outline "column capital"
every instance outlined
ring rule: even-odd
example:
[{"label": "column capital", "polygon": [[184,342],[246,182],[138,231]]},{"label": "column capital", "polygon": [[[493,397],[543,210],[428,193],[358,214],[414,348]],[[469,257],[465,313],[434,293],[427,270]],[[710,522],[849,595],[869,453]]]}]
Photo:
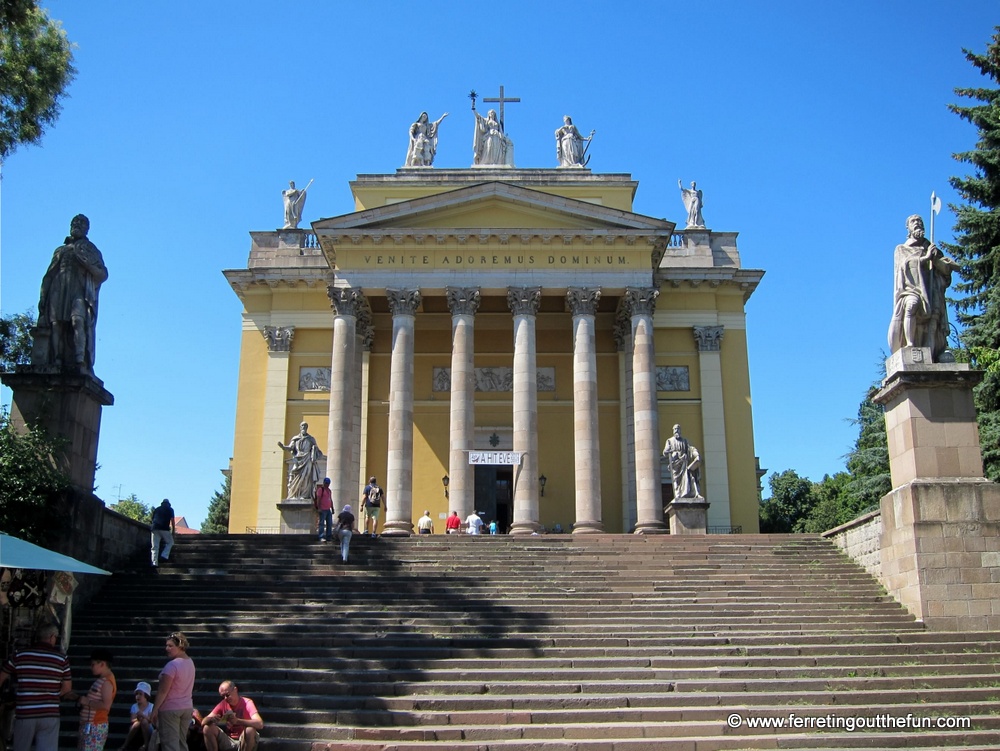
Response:
[{"label": "column capital", "polygon": [[693,335],[697,344],[699,351],[720,351],[724,332],[724,326],[696,326],[692,328]]},{"label": "column capital", "polygon": [[479,288],[465,288],[448,286],[446,289],[446,295],[449,308],[453,316],[462,315],[475,315],[480,305],[481,297]]},{"label": "column capital", "polygon": [[420,304],[422,299],[421,292],[417,289],[400,289],[386,288],[386,294],[390,310],[393,316],[408,315],[415,315],[416,311]]},{"label": "column capital", "polygon": [[507,300],[509,308],[514,315],[527,315],[536,316],[540,305],[541,295],[541,287],[517,287],[511,286],[507,288]]},{"label": "column capital", "polygon": [[294,326],[265,326],[262,333],[266,341],[269,352],[290,352],[294,333]]},{"label": "column capital", "polygon": [[656,300],[659,295],[659,291],[656,287],[644,288],[627,287],[623,299],[630,317],[634,317],[638,315],[647,315],[652,316],[655,310],[655,306]]},{"label": "column capital", "polygon": [[566,300],[572,316],[585,315],[595,315],[597,306],[601,296],[601,288],[575,287],[571,287],[567,289]]},{"label": "column capital", "polygon": [[364,305],[364,296],[361,290],[357,288],[345,287],[338,287],[334,285],[328,285],[327,291],[331,304],[337,315],[348,316],[357,316],[359,309]]}]

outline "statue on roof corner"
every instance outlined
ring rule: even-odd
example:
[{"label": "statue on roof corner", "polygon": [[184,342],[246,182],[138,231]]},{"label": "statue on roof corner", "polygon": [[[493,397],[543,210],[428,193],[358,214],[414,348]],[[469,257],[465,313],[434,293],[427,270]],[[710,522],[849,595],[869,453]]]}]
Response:
[{"label": "statue on roof corner", "polygon": [[703,192],[696,187],[696,182],[692,181],[690,189],[685,189],[679,178],[678,185],[681,191],[682,200],[687,211],[687,223],[685,228],[706,228],[702,214],[703,202]]},{"label": "statue on roof corner", "polygon": [[563,126],[555,131],[558,161],[560,167],[585,167],[590,160],[585,155],[595,132],[593,129],[588,137],[583,138],[574,124],[571,117],[566,114]]},{"label": "statue on roof corner", "polygon": [[289,189],[282,191],[284,207],[284,224],[283,229],[297,229],[302,217],[302,212],[306,198],[306,192],[314,180],[310,180],[309,184],[302,190],[296,189],[294,180],[289,182]]},{"label": "statue on roof corner", "polygon": [[930,347],[932,363],[954,362],[954,357],[947,348],[950,331],[945,293],[951,283],[952,273],[960,267],[955,260],[943,254],[934,243],[926,239],[923,219],[918,215],[910,215],[906,221],[908,239],[896,247],[894,257],[894,282],[893,313],[888,333],[889,352],[895,352],[904,347]]},{"label": "statue on roof corner", "polygon": [[474,138],[474,166],[513,166],[513,142],[504,134],[502,123],[497,119],[497,112],[491,108],[485,118],[475,110],[475,103],[473,100],[473,113],[476,119]]},{"label": "statue on roof corner", "polygon": [[70,234],[54,252],[49,266],[42,280],[32,355],[32,365],[52,365],[64,370],[77,370],[93,374],[99,289],[109,276],[100,251],[88,238],[90,223],[86,215],[78,214],[72,219]]},{"label": "statue on roof corner", "polygon": [[409,143],[406,157],[405,166],[410,167],[414,166],[431,167],[437,150],[439,124],[450,114],[445,112],[437,121],[430,122],[426,111],[420,114],[416,122],[411,125],[409,131]]}]

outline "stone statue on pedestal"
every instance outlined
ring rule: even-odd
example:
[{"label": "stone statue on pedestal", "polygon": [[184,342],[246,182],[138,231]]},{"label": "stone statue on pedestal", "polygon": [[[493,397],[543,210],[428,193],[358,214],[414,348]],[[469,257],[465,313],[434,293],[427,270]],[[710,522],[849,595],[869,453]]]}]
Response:
[{"label": "stone statue on pedestal", "polygon": [[438,140],[438,131],[440,124],[449,113],[444,113],[437,121],[429,122],[428,112],[422,112],[416,121],[409,128],[409,142],[405,166],[432,166],[436,152]]},{"label": "stone statue on pedestal", "polygon": [[687,221],[686,228],[705,228],[705,223],[702,215],[703,201],[703,192],[696,187],[696,182],[692,181],[690,189],[684,189],[680,178],[677,185],[680,189],[683,203],[687,212]]},{"label": "stone statue on pedestal", "polygon": [[662,454],[667,460],[672,477],[674,501],[682,500],[701,501],[705,500],[700,493],[700,455],[696,448],[681,436],[680,425],[673,425],[673,436],[667,440]]},{"label": "stone statue on pedestal", "polygon": [[304,422],[300,424],[300,433],[292,438],[287,446],[278,441],[278,446],[284,451],[290,452],[287,492],[287,499],[312,499],[316,488],[321,479],[321,461],[324,457],[315,440],[308,432],[308,424]]},{"label": "stone statue on pedestal", "polygon": [[284,224],[283,229],[297,229],[301,220],[307,191],[314,180],[310,180],[305,189],[300,190],[296,189],[294,180],[289,182],[289,189],[282,191],[284,207]]},{"label": "stone statue on pedestal", "polygon": [[919,215],[911,215],[907,220],[908,239],[896,247],[894,257],[894,289],[893,312],[888,334],[890,353],[905,347],[926,347],[931,349],[932,362],[941,362],[944,354],[944,361],[955,362],[946,355],[948,337],[950,332],[945,291],[950,285],[953,271],[959,268],[957,262],[946,256],[932,243],[926,239],[923,221]]},{"label": "stone statue on pedestal", "polygon": [[586,167],[585,154],[587,148],[584,144],[592,140],[594,133],[593,130],[587,138],[582,137],[570,118],[567,114],[564,118],[564,125],[555,131],[558,158],[560,167]]},{"label": "stone statue on pedestal", "polygon": [[88,218],[81,214],[72,218],[70,235],[54,252],[50,265],[42,280],[39,304],[38,323],[34,333],[35,343],[32,354],[32,365],[55,366],[61,369],[92,373],[94,362],[99,289],[109,274],[99,250],[87,237],[90,225]]},{"label": "stone statue on pedestal", "polygon": [[491,108],[485,118],[473,109],[473,113],[476,119],[474,138],[474,166],[512,166],[513,158],[513,144],[503,132],[503,128],[497,117],[497,112]]}]

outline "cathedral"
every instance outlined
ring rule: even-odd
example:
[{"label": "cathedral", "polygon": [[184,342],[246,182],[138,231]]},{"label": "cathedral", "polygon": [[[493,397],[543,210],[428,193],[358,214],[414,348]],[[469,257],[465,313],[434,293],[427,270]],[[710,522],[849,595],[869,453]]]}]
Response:
[{"label": "cathedral", "polygon": [[758,477],[754,449],[745,308],[764,271],[742,268],[735,233],[705,228],[699,190],[681,188],[685,226],[632,212],[637,183],[627,174],[594,174],[586,165],[587,142],[567,118],[556,134],[559,167],[517,168],[500,119],[492,112],[476,116],[475,161],[469,169],[434,168],[438,124],[424,114],[411,126],[406,165],[392,174],[361,174],[350,185],[356,211],[298,227],[305,193],[292,186],[285,193],[285,228],[252,233],[247,267],[223,272],[244,306],[232,475],[230,533],[304,533],[314,531],[312,488],[328,476],[335,507],[357,506],[370,476],[385,490],[384,534],[409,535],[425,510],[440,523],[455,511],[462,520],[474,511],[505,533],[667,533],[666,510],[678,488],[663,446],[672,433],[693,449],[692,491],[706,504],[708,533],[758,532]]}]

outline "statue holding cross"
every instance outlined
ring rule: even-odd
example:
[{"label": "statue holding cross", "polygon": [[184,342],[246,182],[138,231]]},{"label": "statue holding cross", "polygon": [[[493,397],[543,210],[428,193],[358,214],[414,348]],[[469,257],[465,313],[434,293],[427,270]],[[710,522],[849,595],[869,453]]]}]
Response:
[{"label": "statue holding cross", "polygon": [[520,98],[508,98],[504,96],[504,89],[501,85],[499,98],[484,97],[483,102],[498,102],[500,109],[499,120],[496,110],[490,109],[486,117],[479,114],[475,107],[477,95],[475,91],[470,92],[469,96],[472,101],[472,110],[476,120],[474,136],[474,166],[514,166],[513,152],[514,144],[504,131],[504,104],[510,102],[519,102]]}]

